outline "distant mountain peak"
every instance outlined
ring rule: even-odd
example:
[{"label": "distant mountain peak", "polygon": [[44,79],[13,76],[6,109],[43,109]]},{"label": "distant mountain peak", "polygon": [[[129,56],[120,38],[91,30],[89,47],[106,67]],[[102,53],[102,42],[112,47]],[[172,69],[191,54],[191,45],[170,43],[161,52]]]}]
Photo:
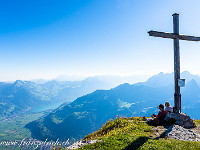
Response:
[{"label": "distant mountain peak", "polygon": [[192,80],[187,83],[186,86],[190,88],[199,88],[198,84],[197,83],[193,78]]},{"label": "distant mountain peak", "polygon": [[157,75],[165,75],[163,74],[165,73],[161,72]]},{"label": "distant mountain peak", "polygon": [[13,85],[18,87],[26,85],[29,83],[31,83],[31,81],[28,81],[16,80]]},{"label": "distant mountain peak", "polygon": [[187,76],[185,77],[190,76],[193,75],[188,71],[184,71],[180,74],[183,76]]},{"label": "distant mountain peak", "polygon": [[17,80],[14,82],[14,86],[20,86],[25,84],[25,82],[21,80]]},{"label": "distant mountain peak", "polygon": [[192,74],[188,71],[183,71],[182,74]]},{"label": "distant mountain peak", "polygon": [[21,83],[25,81],[20,80],[16,80],[15,83]]}]

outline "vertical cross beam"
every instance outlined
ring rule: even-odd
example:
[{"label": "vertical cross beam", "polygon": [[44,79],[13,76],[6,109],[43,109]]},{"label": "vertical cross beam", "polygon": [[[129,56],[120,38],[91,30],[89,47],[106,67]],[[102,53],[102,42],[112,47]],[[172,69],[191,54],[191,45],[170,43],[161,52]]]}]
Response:
[{"label": "vertical cross beam", "polygon": [[[175,38],[174,41],[174,75],[175,89],[174,98],[175,110],[173,110],[177,113],[180,113],[181,111],[181,99],[180,88],[178,84],[178,80],[180,79],[180,59],[179,42],[179,38]],[[173,32],[175,35],[179,35],[179,14],[176,13],[172,15],[173,17]]]}]

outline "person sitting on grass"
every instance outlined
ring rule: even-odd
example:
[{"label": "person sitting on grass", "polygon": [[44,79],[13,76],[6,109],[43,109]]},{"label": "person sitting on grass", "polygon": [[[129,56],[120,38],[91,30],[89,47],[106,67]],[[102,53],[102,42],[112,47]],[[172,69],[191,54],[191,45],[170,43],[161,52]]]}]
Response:
[{"label": "person sitting on grass", "polygon": [[173,112],[173,108],[171,106],[170,108],[170,103],[169,102],[165,102],[165,108],[166,106],[165,111],[169,112],[167,113],[172,113]]},{"label": "person sitting on grass", "polygon": [[161,110],[159,111],[158,115],[152,114],[150,119],[147,119],[144,117],[143,116],[144,120],[146,119],[148,125],[152,125],[157,126],[158,125],[162,125],[164,121],[165,116],[166,118],[167,111],[164,110],[164,105],[162,104],[160,104],[158,108]]}]

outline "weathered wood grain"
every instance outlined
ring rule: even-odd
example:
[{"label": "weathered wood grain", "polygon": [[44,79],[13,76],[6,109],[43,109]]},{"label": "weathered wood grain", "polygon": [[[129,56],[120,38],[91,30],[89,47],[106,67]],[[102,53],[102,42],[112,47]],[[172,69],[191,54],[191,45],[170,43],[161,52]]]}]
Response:
[{"label": "weathered wood grain", "polygon": [[200,41],[200,37],[190,36],[186,35],[182,35],[178,34],[179,35],[172,33],[163,32],[155,31],[152,30],[148,32],[149,34],[149,36],[159,37],[166,38],[177,39],[177,38],[181,40],[194,41]]}]

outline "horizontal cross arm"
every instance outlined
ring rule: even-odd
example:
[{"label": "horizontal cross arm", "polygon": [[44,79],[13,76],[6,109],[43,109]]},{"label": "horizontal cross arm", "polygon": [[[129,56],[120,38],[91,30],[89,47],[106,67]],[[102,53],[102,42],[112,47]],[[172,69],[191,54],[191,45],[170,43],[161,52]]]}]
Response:
[{"label": "horizontal cross arm", "polygon": [[153,31],[149,31],[148,34],[149,32],[149,36],[153,36],[157,37],[168,38],[174,39],[179,38],[181,40],[196,41],[200,41],[200,37],[191,36],[183,35],[176,34],[163,32]]},{"label": "horizontal cross arm", "polygon": [[191,36],[185,35],[179,35],[179,39],[183,40],[194,41],[200,41],[200,37]]},{"label": "horizontal cross arm", "polygon": [[177,38],[177,35],[169,33],[164,32],[160,32],[151,30],[152,31],[147,32],[149,33],[149,36],[159,37],[166,38],[170,38],[174,39]]}]

